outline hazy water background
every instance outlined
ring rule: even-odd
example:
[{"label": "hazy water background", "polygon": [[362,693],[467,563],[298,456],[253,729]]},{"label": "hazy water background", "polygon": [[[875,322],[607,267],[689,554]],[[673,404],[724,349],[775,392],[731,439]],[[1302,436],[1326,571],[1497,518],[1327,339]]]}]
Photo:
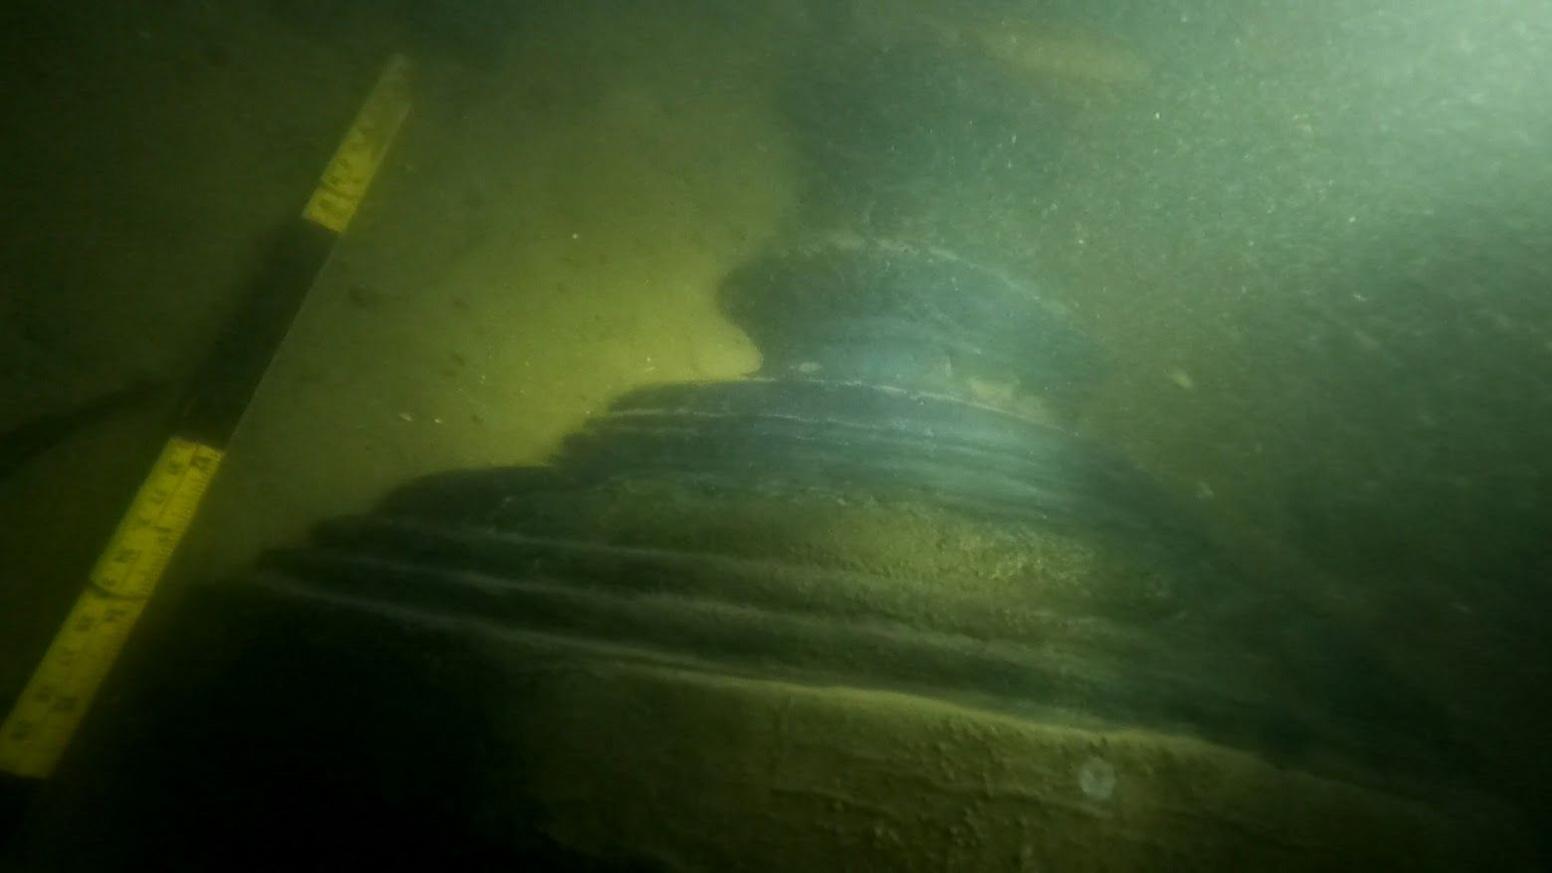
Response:
[{"label": "hazy water background", "polygon": [[[1030,94],[1031,127],[1043,138],[1028,197],[977,189],[944,201],[962,245],[994,255],[1060,300],[1107,354],[1108,374],[1082,413],[1083,430],[1136,458],[1247,549],[1302,567],[1301,584],[1450,709],[1482,746],[1485,783],[1530,804],[1543,794],[1548,676],[1549,480],[1552,408],[1552,8],[1536,2],[1374,2],[845,3],[589,2],[571,4],[298,2],[168,5],[145,9],[19,4],[5,22],[4,248],[0,261],[3,427],[142,375],[182,380],[226,312],[268,229],[291,213],[386,51],[406,47],[423,70],[417,111],[368,208],[326,272],[244,427],[189,560],[212,574],[419,473],[457,466],[538,461],[588,415],[637,384],[747,373],[759,358],[715,308],[715,287],[729,269],[814,219],[824,192],[787,114],[786,89],[838,55],[927,40],[988,55]],[[99,539],[160,427],[155,408],[83,437],[0,485],[7,555],[5,688],[19,682],[73,591],[79,542]]]}]

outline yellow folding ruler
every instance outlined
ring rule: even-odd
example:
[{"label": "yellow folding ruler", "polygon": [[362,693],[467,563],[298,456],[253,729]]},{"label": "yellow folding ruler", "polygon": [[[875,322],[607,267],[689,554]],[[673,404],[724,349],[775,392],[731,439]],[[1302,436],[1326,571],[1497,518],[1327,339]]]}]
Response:
[{"label": "yellow folding ruler", "polygon": [[[337,238],[348,227],[410,109],[410,64],[404,56],[394,56],[384,69],[329,164],[277,258],[282,262],[256,279],[250,306],[227,330],[196,382],[179,422],[96,563],[85,587],[0,730],[0,772],[38,780],[50,776],[154,591],[222,460],[222,451],[284,332]],[[258,355],[251,354],[255,336],[270,345]]]}]

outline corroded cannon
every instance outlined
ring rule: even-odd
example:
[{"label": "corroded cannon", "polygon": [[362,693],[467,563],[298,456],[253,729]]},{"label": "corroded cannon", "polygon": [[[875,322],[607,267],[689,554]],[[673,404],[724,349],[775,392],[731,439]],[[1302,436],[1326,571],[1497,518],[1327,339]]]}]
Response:
[{"label": "corroded cannon", "polygon": [[1130,464],[1070,431],[1064,414],[1096,376],[1095,352],[1037,289],[949,253],[878,241],[829,239],[771,254],[729,277],[724,306],[763,348],[764,367],[746,380],[657,386],[625,395],[542,467],[457,471],[405,485],[369,514],[322,524],[308,545],[269,553],[250,579],[198,589],[181,604],[112,743],[89,758],[110,787],[55,813],[62,829],[91,819],[107,870],[165,857],[207,865],[354,864],[411,858],[451,865],[526,863],[546,869],[783,870],[1454,869],[1487,846],[1513,860],[1514,836],[1486,804],[1465,808],[1438,765],[1458,755],[1434,713],[1322,623],[1236,569],[1181,505]]}]

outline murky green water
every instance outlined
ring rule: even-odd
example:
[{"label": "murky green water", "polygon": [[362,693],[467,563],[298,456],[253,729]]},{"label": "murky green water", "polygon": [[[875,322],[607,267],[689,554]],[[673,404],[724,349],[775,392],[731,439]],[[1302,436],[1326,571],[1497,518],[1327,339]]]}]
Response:
[{"label": "murky green water", "polygon": [[[253,269],[262,236],[291,215],[382,58],[399,49],[416,59],[416,106],[356,224],[337,246],[249,410],[179,566],[183,577],[225,578],[327,517],[366,510],[390,489],[428,472],[544,462],[572,434],[634,388],[742,378],[760,370],[761,352],[718,303],[727,276],[764,255],[812,239],[866,239],[952,254],[1023,282],[1098,350],[1059,424],[1134,462],[1273,596],[1303,603],[1441,712],[1469,750],[1468,786],[1543,818],[1548,694],[1549,460],[1552,437],[1552,160],[1552,10],[1536,4],[1130,2],[695,2],[539,4],[446,0],[434,4],[257,3],[230,10],[183,2],[151,10],[26,8],[0,16],[12,62],[0,79],[5,244],[0,263],[0,429],[147,377],[169,386],[157,400],[73,434],[0,481],[0,603],[0,689],[17,690],[75,592],[89,544],[103,537],[177,396]],[[998,373],[966,377],[979,404],[1050,412]]]}]

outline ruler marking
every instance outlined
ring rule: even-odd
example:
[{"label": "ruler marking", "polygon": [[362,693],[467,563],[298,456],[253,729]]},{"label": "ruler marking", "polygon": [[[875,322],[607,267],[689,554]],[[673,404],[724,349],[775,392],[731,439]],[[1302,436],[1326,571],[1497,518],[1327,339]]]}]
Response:
[{"label": "ruler marking", "polygon": [[392,141],[409,111],[408,58],[397,54],[390,60],[321,176],[319,183],[303,211],[303,218],[337,233],[343,233],[355,215]]},{"label": "ruler marking", "polygon": [[[0,728],[0,769],[28,777],[45,777],[52,771],[86,709],[138,619],[194,514],[193,510],[217,468],[221,452],[213,448],[176,437],[167,444],[90,578],[9,717]],[[196,457],[202,462],[197,466],[188,462]]]}]

